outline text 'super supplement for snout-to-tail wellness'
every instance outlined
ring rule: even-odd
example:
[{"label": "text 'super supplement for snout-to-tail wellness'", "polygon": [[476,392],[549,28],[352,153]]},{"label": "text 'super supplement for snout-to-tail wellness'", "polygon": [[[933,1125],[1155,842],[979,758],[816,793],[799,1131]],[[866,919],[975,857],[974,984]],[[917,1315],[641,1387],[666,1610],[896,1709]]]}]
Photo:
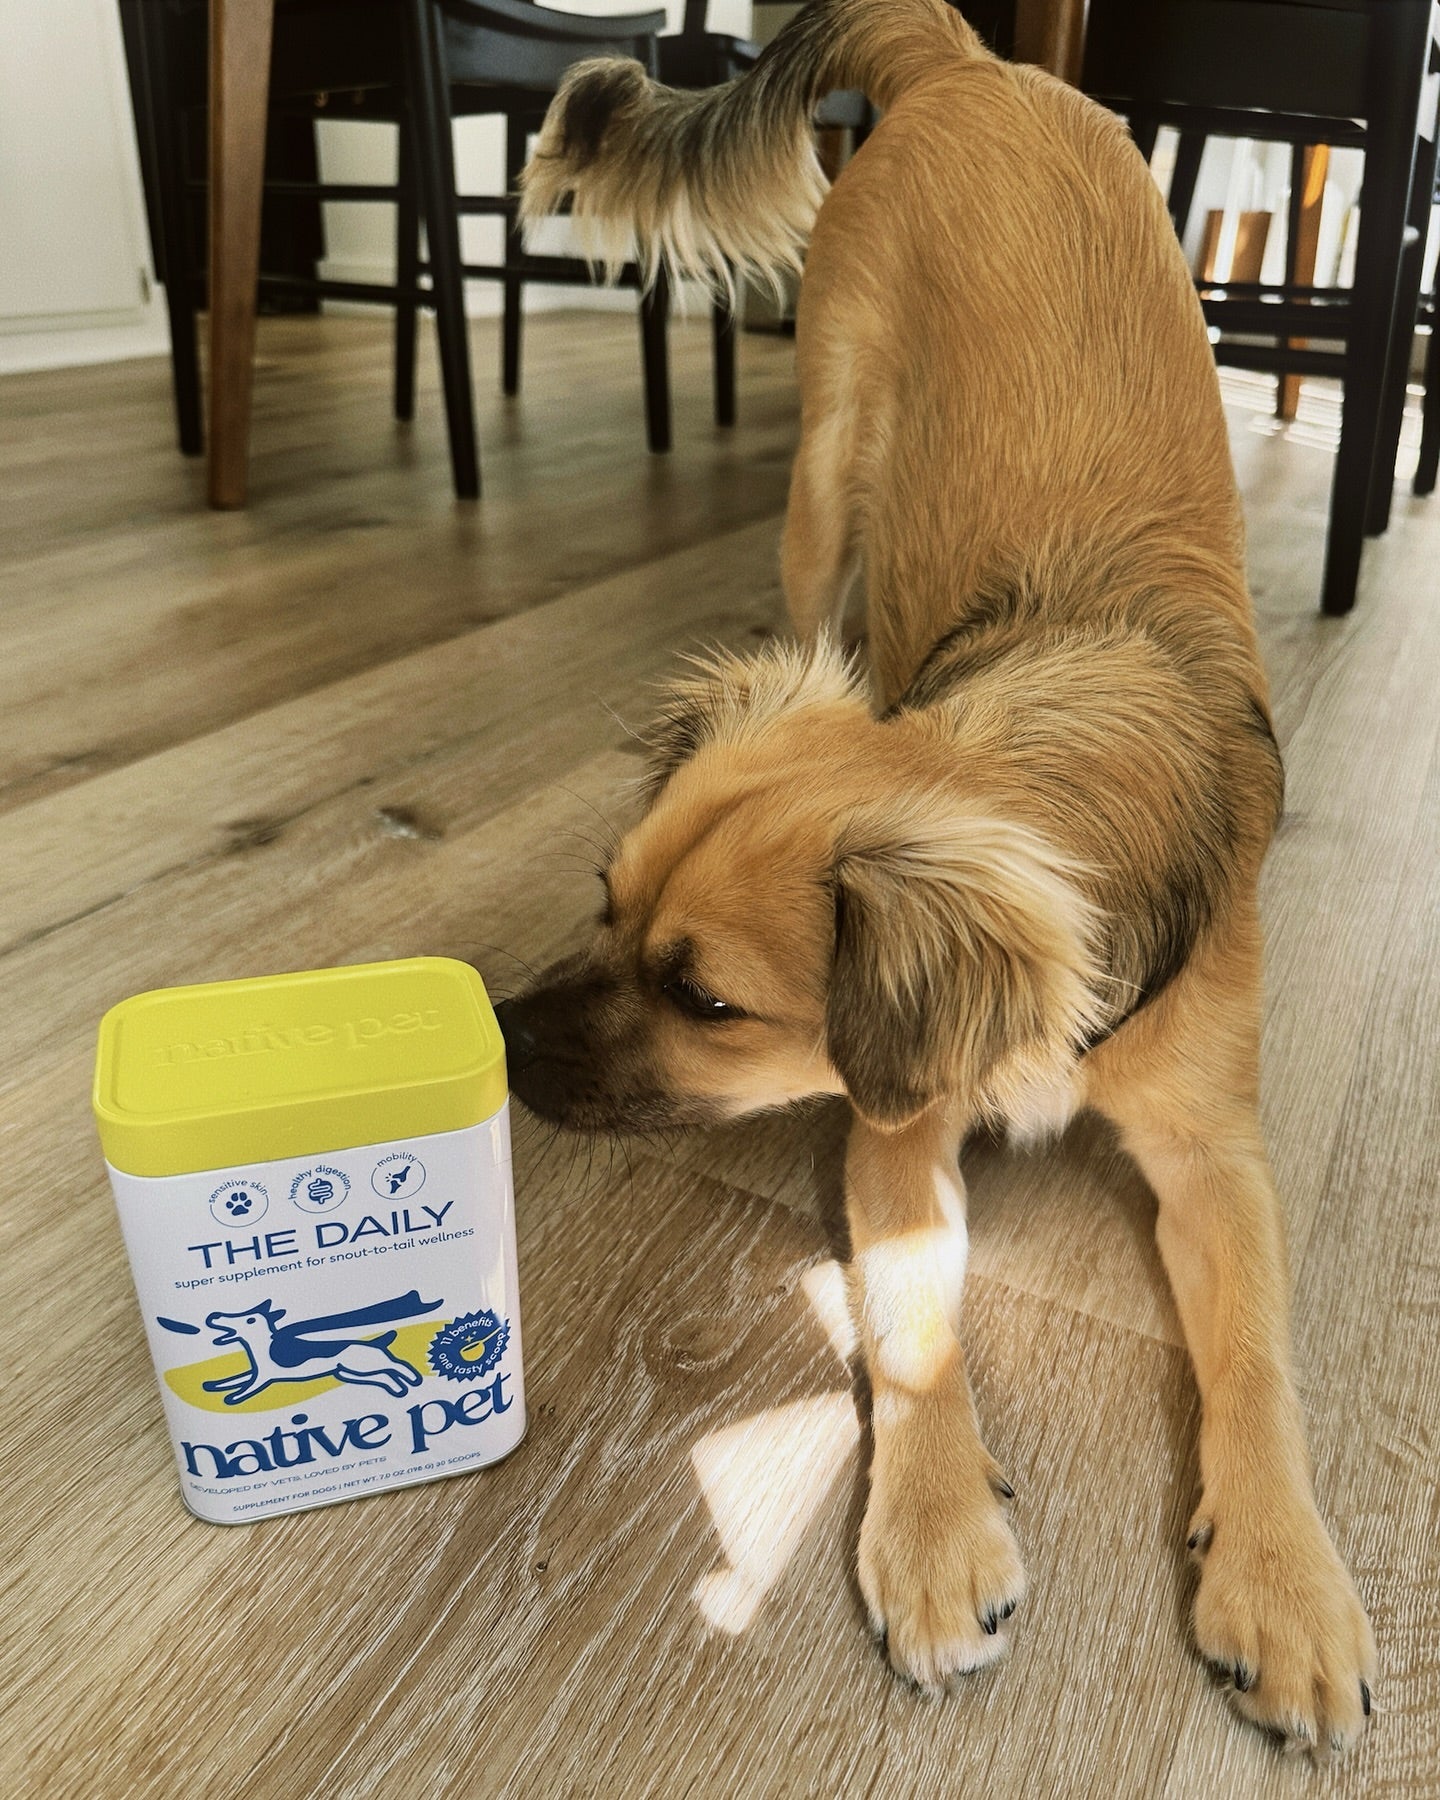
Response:
[{"label": "text 'super supplement for snout-to-tail wellness'", "polygon": [[101,1023],[93,1103],[188,1507],[205,1520],[234,1524],[462,1472],[503,1458],[524,1436],[525,1420],[505,1062],[502,1038],[479,975],[457,960],[419,959],[146,992],[113,1008]]}]

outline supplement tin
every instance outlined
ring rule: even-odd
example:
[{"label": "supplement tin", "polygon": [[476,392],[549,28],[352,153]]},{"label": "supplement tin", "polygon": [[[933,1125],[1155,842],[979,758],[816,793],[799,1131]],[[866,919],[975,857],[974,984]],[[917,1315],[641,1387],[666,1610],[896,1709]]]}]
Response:
[{"label": "supplement tin", "polygon": [[419,959],[147,992],[115,1006],[101,1023],[93,1103],[188,1508],[209,1522],[238,1523],[457,1473],[503,1458],[524,1436],[525,1421],[504,1045],[485,990],[473,968],[449,959]]}]

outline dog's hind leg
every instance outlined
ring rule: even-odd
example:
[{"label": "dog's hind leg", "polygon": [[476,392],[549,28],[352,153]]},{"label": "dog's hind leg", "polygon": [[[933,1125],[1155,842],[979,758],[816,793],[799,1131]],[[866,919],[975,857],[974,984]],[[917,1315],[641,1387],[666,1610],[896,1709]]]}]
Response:
[{"label": "dog's hind leg", "polygon": [[860,560],[851,511],[848,444],[850,433],[842,415],[835,415],[806,428],[792,471],[782,547],[782,582],[791,625],[798,638],[811,642],[827,629],[839,638],[847,598],[859,569]]},{"label": "dog's hind leg", "polygon": [[980,1437],[957,1330],[969,1237],[957,1153],[963,1125],[938,1107],[897,1131],[878,1130],[855,1118],[846,1160],[847,1213],[860,1292],[860,1333],[872,1390],[873,1456],[859,1551],[859,1580],[872,1625],[884,1638],[895,1670],[934,1692],[955,1675],[993,1663],[1009,1649],[1005,1623],[1024,1594],[1025,1573],[999,1497],[1010,1492]]},{"label": "dog's hind leg", "polygon": [[394,1360],[388,1357],[378,1366],[367,1357],[363,1358],[357,1353],[370,1347],[362,1345],[349,1352],[349,1361],[343,1355],[334,1365],[331,1372],[340,1382],[360,1385],[378,1386],[394,1398],[403,1397],[410,1385]]},{"label": "dog's hind leg", "polygon": [[1297,1746],[1323,1752],[1348,1746],[1363,1730],[1375,1669],[1374,1643],[1367,1617],[1316,1508],[1299,1404],[1290,1370],[1283,1220],[1262,1141],[1258,1113],[1260,987],[1258,923],[1250,916],[1229,929],[1225,942],[1205,944],[1173,986],[1092,1059],[1088,1098],[1113,1119],[1159,1199],[1157,1237],[1191,1354],[1201,1398],[1201,1502],[1192,1522],[1190,1546],[1202,1563],[1193,1621],[1200,1652],[1229,1673],[1238,1710]]},{"label": "dog's hind leg", "polygon": [[219,1392],[248,1387],[251,1377],[251,1370],[220,1378],[202,1382],[202,1389],[207,1392]]}]

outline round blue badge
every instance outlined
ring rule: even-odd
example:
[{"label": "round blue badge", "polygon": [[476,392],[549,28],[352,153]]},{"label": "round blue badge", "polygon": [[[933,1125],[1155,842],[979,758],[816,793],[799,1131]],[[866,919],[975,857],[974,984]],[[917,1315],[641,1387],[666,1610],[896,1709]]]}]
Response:
[{"label": "round blue badge", "polygon": [[438,1375],[459,1382],[474,1380],[495,1368],[504,1354],[510,1334],[510,1324],[486,1307],[457,1318],[436,1334],[429,1347],[428,1358],[432,1370]]}]

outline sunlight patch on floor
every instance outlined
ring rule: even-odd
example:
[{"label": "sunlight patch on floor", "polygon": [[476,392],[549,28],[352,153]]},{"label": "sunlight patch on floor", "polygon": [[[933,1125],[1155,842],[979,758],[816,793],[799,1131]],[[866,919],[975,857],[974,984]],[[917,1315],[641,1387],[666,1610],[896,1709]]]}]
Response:
[{"label": "sunlight patch on floor", "polygon": [[854,1450],[859,1435],[853,1395],[847,1390],[777,1406],[704,1438],[692,1449],[692,1461],[725,1555],[725,1564],[704,1575],[692,1593],[707,1622],[732,1636],[745,1630],[796,1552],[807,1529]]},{"label": "sunlight patch on floor", "polygon": [[[1289,422],[1275,417],[1276,379],[1273,375],[1222,367],[1219,372],[1223,400],[1228,408],[1250,414],[1246,429],[1260,436],[1284,438],[1288,442],[1332,454],[1338,449],[1344,390],[1339,382],[1326,379],[1302,380],[1295,420]],[[1414,476],[1422,428],[1423,387],[1413,383],[1408,386],[1396,466],[1396,480],[1408,482]]]},{"label": "sunlight patch on floor", "polygon": [[[797,1551],[807,1529],[853,1454],[859,1433],[853,1394],[847,1389],[774,1407],[701,1439],[692,1450],[692,1462],[726,1560],[696,1583],[692,1596],[708,1623],[732,1636],[745,1630]],[[809,1266],[800,1283],[840,1361],[846,1364],[855,1350],[855,1334],[848,1305],[843,1265],[832,1259]]]},{"label": "sunlight patch on floor", "polygon": [[829,1340],[842,1362],[848,1363],[857,1350],[857,1338],[850,1311],[844,1268],[837,1260],[828,1259],[808,1267],[801,1278],[801,1284]]}]

